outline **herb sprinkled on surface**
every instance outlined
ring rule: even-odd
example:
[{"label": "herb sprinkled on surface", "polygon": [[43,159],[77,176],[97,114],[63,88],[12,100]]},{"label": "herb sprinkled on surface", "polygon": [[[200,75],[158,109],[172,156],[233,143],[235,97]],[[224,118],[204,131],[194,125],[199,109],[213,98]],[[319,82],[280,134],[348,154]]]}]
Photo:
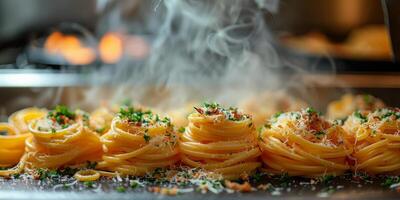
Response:
[{"label": "herb sprinkled on surface", "polygon": [[202,104],[201,107],[194,107],[194,108],[199,114],[208,116],[217,115],[221,115],[225,116],[226,119],[232,121],[239,121],[250,118],[250,116],[242,113],[238,110],[238,108],[233,107],[225,108],[220,105],[220,104],[213,102],[215,103],[210,103],[206,102]]}]

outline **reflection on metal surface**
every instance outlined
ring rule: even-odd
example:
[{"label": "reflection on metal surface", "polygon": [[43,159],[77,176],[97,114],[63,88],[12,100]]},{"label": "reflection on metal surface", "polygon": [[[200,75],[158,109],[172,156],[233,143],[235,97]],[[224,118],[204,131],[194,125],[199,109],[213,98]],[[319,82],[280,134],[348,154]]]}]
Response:
[{"label": "reflection on metal surface", "polygon": [[81,73],[62,73],[50,70],[0,70],[0,87],[53,87],[76,86],[82,86],[94,84],[101,84],[105,83],[97,74],[95,79],[93,75]]}]

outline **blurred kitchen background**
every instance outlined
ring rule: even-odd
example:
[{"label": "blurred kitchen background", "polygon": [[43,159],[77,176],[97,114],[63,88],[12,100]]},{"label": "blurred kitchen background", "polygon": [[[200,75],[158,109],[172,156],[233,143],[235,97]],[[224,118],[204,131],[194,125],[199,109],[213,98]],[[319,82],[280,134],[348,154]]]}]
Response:
[{"label": "blurred kitchen background", "polygon": [[[118,67],[129,65],[133,68],[140,66],[152,53],[152,43],[163,18],[163,4],[158,0],[11,0],[0,0],[0,114],[7,114],[20,108],[32,105],[47,106],[62,102],[68,103],[70,99],[79,99],[87,95],[83,92],[88,88],[101,86],[107,88],[115,82],[109,74],[113,74]],[[339,96],[345,91],[366,92],[382,97],[390,106],[400,102],[400,96],[394,95],[400,87],[399,66],[393,61],[390,34],[385,22],[385,8],[380,0],[254,0],[254,6],[264,10],[265,18],[273,38],[272,42],[282,61],[283,66],[279,73],[291,73],[295,65],[308,73],[302,73],[301,80],[310,85],[318,94],[316,101],[326,102]],[[93,73],[100,70],[107,72],[99,74]],[[100,99],[108,97],[105,91]]]}]

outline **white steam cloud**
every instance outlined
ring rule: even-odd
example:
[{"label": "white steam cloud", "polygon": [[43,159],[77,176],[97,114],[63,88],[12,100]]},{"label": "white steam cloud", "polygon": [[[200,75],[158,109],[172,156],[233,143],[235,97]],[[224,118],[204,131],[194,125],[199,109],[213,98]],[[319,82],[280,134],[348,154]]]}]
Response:
[{"label": "white steam cloud", "polygon": [[[219,1],[207,0],[164,0],[153,2],[148,8],[142,27],[135,27],[141,29],[152,29],[154,34],[150,37],[152,49],[148,58],[142,63],[121,62],[111,73],[112,79],[117,87],[109,95],[115,102],[127,98],[131,98],[145,105],[167,107],[178,106],[192,100],[214,100],[234,105],[244,97],[269,89],[285,89],[293,86],[301,88],[301,84],[282,79],[282,76],[276,72],[283,66],[273,44],[271,33],[265,21],[265,13],[270,12],[278,12],[279,0],[257,0],[253,1],[237,0],[223,0]],[[100,93],[92,90],[88,96],[88,100]],[[110,68],[105,72],[99,72],[110,74]],[[130,24],[137,25],[137,21]]]}]

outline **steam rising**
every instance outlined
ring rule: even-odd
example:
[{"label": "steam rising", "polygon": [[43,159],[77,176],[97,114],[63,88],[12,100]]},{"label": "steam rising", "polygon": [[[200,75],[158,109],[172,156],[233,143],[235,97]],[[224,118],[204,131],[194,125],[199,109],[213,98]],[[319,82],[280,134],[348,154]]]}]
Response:
[{"label": "steam rising", "polygon": [[[146,18],[148,26],[156,27],[150,55],[145,62],[135,66],[125,63],[120,63],[117,70],[114,74],[113,80],[117,80],[118,89],[112,96],[115,101],[123,99],[128,95],[146,105],[168,107],[179,105],[190,100],[215,100],[231,104],[235,103],[245,96],[256,93],[262,90],[286,87],[276,73],[281,65],[279,58],[271,42],[272,38],[265,22],[265,13],[269,10],[276,11],[278,2],[269,0],[263,1],[225,0],[221,1],[203,0],[164,0],[152,5],[151,13]],[[150,91],[141,86],[151,87]],[[155,99],[159,97],[163,100]]]},{"label": "steam rising", "polygon": [[[36,92],[31,91],[40,97],[33,101],[28,97],[22,97],[13,103],[20,105],[32,105],[50,107],[59,103],[63,103],[90,110],[96,107],[102,99],[111,103],[118,103],[129,98],[138,103],[166,110],[183,106],[186,102],[201,101],[217,101],[227,104],[234,105],[247,97],[258,94],[266,90],[289,89],[303,90],[304,86],[299,80],[286,78],[277,72],[282,68],[281,60],[275,49],[272,36],[265,19],[266,14],[278,11],[279,0],[159,0],[155,1],[114,1],[115,5],[108,7],[103,5],[106,12],[97,29],[97,35],[101,35],[108,31],[119,32],[123,34],[143,35],[150,44],[151,50],[148,57],[143,61],[132,60],[128,58],[124,58],[114,66],[105,66],[90,75],[96,81],[89,89],[64,88],[42,89]],[[124,20],[124,12],[133,12],[127,8],[137,7],[133,20]],[[111,82],[110,86],[97,84]],[[298,74],[303,72],[292,66]]]}]

